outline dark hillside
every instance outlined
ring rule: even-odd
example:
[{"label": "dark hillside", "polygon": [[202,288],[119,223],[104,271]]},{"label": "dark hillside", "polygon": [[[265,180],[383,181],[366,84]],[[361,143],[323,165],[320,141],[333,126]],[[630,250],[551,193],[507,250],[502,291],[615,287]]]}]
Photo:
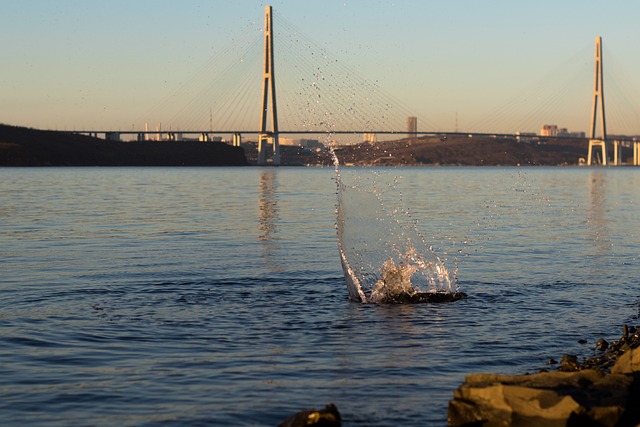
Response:
[{"label": "dark hillside", "polygon": [[[371,144],[365,143],[357,145],[341,147],[336,151],[342,163],[358,165],[437,165],[486,166],[545,165],[578,165],[581,158],[587,158],[588,142],[581,139],[551,139],[531,142],[517,141],[513,138],[502,138],[498,137],[457,135],[446,138],[430,136]],[[623,151],[623,159],[632,154]]]},{"label": "dark hillside", "polygon": [[0,166],[243,166],[248,164],[242,149],[217,142],[202,143],[193,141],[161,142],[146,141],[142,142],[117,142],[61,131],[46,131],[0,124]]}]

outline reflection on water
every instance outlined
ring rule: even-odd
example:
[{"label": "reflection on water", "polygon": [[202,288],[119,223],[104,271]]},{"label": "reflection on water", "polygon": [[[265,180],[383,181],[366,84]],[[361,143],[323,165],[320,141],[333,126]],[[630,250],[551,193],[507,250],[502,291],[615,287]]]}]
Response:
[{"label": "reflection on water", "polygon": [[276,173],[274,169],[262,171],[260,177],[259,216],[259,224],[260,232],[259,239],[262,241],[272,241],[277,228],[275,222],[279,219],[278,214],[278,208],[276,190],[277,186]]},{"label": "reflection on water", "polygon": [[261,172],[260,177],[258,206],[259,210],[259,229],[260,233],[258,239],[262,243],[264,254],[264,258],[271,271],[277,271],[281,270],[281,264],[277,259],[276,255],[277,247],[277,223],[279,219],[279,214],[277,190],[278,185],[277,180],[277,173],[276,169],[270,168]]},{"label": "reflection on water", "polygon": [[606,216],[606,187],[605,176],[602,171],[595,170],[589,176],[589,198],[590,202],[586,217],[589,230],[589,238],[593,240],[597,256],[601,256],[605,255],[610,251],[611,245],[609,238],[609,233]]}]

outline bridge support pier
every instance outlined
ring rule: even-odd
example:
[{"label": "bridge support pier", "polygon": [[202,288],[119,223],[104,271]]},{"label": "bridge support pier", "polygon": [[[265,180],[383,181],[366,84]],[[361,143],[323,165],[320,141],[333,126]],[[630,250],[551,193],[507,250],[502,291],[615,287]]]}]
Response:
[{"label": "bridge support pier", "polygon": [[634,141],[633,144],[634,152],[633,161],[633,165],[636,166],[640,166],[640,142]]},{"label": "bridge support pier", "polygon": [[118,132],[105,132],[105,140],[112,141],[120,141],[120,133]]},{"label": "bridge support pier", "polygon": [[621,155],[620,144],[621,142],[617,140],[613,140],[614,148],[613,166],[617,166],[621,165]]},{"label": "bridge support pier", "polygon": [[267,165],[267,158],[268,146],[271,145],[272,147],[272,165],[280,165],[280,152],[278,138],[278,134],[273,134],[267,133],[265,134],[259,134],[258,139],[258,165]]},{"label": "bridge support pier", "polygon": [[605,140],[597,139],[592,139],[589,141],[588,156],[587,165],[591,166],[593,164],[592,159],[593,161],[593,147],[600,147],[602,156],[601,157],[601,164],[606,167],[607,163],[606,145]]},{"label": "bridge support pier", "polygon": [[241,147],[242,145],[242,137],[240,133],[234,133],[233,136],[233,144],[231,144],[235,147]]}]

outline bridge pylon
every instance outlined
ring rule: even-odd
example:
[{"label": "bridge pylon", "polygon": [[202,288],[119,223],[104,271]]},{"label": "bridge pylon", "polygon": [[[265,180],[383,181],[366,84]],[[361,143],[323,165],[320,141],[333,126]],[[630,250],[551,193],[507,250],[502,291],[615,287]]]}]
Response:
[{"label": "bridge pylon", "polygon": [[[602,153],[601,160],[601,165],[607,165],[607,161],[606,138],[607,140],[605,110],[603,80],[602,42],[601,36],[597,36],[595,40],[594,94],[593,99],[590,132],[590,139],[589,143],[587,164],[592,165],[594,147],[599,147]],[[601,138],[596,138],[597,116],[598,110],[600,110],[600,117],[602,136]]]},{"label": "bridge pylon", "polygon": [[[268,5],[265,8],[264,45],[264,58],[261,117],[260,128],[260,133],[258,136],[258,164],[263,165],[267,164],[267,154],[268,146],[271,145],[273,150],[272,165],[280,165],[280,151],[278,137],[278,128],[274,63],[273,33],[272,16],[272,7]],[[271,101],[271,130],[267,129],[269,106],[269,94]]]}]

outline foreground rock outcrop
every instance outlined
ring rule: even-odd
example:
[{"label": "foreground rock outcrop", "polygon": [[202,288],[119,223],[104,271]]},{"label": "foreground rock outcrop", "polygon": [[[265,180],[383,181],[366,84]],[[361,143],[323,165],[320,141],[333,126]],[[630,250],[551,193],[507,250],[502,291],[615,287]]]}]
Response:
[{"label": "foreground rock outcrop", "polygon": [[580,362],[576,356],[565,355],[558,371],[524,375],[472,374],[466,377],[465,383],[454,392],[454,398],[449,405],[448,421],[450,426],[482,426],[486,427],[501,426],[592,426],[623,427],[640,425],[640,334],[636,329],[626,327],[621,339],[607,346],[600,339],[595,347],[600,354]]}]

